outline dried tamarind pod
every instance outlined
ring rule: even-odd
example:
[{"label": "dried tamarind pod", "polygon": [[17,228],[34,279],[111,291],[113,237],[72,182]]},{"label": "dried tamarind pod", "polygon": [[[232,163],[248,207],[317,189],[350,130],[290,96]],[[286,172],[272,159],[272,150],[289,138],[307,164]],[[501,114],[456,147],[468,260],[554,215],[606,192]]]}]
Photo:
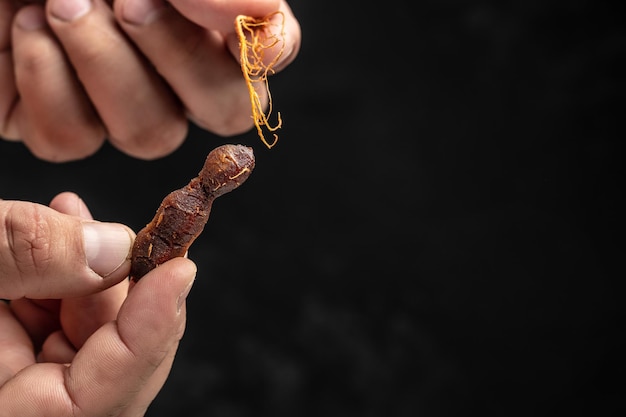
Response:
[{"label": "dried tamarind pod", "polygon": [[130,277],[133,281],[137,281],[152,269],[172,258],[184,256],[191,245],[203,230],[207,222],[213,202],[216,198],[229,192],[240,186],[249,176],[255,166],[255,158],[251,148],[241,145],[226,144],[213,149],[208,155],[201,172],[184,187],[168,194],[161,203],[154,217],[137,235],[131,253],[131,266]]}]

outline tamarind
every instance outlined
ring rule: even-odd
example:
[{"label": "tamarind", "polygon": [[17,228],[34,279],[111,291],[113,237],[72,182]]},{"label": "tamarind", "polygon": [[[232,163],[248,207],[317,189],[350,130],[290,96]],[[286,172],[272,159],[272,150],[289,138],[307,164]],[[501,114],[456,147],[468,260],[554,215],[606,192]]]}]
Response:
[{"label": "tamarind", "polygon": [[131,250],[131,265],[130,278],[135,282],[157,266],[175,257],[184,256],[191,245],[202,232],[208,220],[213,202],[216,198],[233,190],[247,180],[255,165],[255,158],[251,148],[241,145],[226,144],[213,149],[207,156],[202,171],[185,186],[170,193],[164,198],[151,221],[138,232]]}]

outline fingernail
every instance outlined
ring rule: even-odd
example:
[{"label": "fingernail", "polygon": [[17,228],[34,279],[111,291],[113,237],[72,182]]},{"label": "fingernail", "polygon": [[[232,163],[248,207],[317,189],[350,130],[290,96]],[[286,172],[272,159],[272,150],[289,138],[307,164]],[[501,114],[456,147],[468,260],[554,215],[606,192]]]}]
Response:
[{"label": "fingernail", "polygon": [[46,23],[44,10],[40,7],[35,6],[31,7],[25,7],[19,11],[16,17],[16,23],[21,29],[29,31],[37,30],[45,27]]},{"label": "fingernail", "polygon": [[132,238],[126,228],[119,224],[91,222],[84,222],[83,227],[84,247],[88,265],[94,272],[103,277],[108,276],[116,270],[129,258],[129,254],[132,243]]},{"label": "fingernail", "polygon": [[186,299],[189,294],[195,280],[195,279],[188,284],[186,288],[182,291],[177,300],[177,313],[179,313]]},{"label": "fingernail", "polygon": [[68,21],[73,21],[87,14],[91,10],[92,6],[91,0],[52,0],[49,9],[51,14],[61,20]]},{"label": "fingernail", "polygon": [[158,16],[166,7],[166,3],[162,0],[128,0],[123,4],[122,15],[124,20],[131,24],[140,25],[147,24],[155,20]]},{"label": "fingernail", "polygon": [[77,204],[76,210],[75,212],[78,217],[85,219],[91,219],[93,218],[91,213],[85,202],[79,197],[76,202]]},{"label": "fingernail", "polygon": [[281,56],[279,61],[275,67],[275,71],[281,70],[294,59],[292,57],[295,49],[292,47],[291,49],[284,51],[283,52]]}]

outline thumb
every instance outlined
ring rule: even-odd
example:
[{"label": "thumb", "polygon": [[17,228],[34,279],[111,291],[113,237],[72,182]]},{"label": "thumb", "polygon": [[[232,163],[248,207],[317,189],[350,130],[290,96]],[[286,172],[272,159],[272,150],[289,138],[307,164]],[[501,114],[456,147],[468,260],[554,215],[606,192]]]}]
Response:
[{"label": "thumb", "polygon": [[46,206],[29,202],[0,200],[0,298],[13,299],[24,297],[33,298],[61,298],[89,294],[109,287],[119,282],[128,275],[130,265],[129,253],[134,237],[132,230],[122,224],[98,222],[60,213]]}]

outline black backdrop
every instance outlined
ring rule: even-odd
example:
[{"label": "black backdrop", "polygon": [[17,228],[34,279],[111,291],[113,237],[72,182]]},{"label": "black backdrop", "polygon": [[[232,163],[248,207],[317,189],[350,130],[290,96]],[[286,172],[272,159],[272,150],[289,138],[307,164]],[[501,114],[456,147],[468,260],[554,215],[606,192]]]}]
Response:
[{"label": "black backdrop", "polygon": [[173,415],[231,417],[266,416],[453,416],[624,415],[624,372],[623,246],[618,224],[621,216],[618,141],[623,138],[626,36],[623,5],[601,1],[424,1],[413,4],[370,4],[292,0],[291,4],[303,25],[303,45],[298,61],[271,81],[275,104],[285,120],[278,146],[266,150],[253,132],[233,138],[219,138],[193,128],[186,143],[172,155],[154,162],[136,161],[107,146],[87,160],[57,165],[34,160],[20,144],[0,143],[0,197],[47,203],[56,193],[69,189],[82,195],[97,219],[124,222],[138,230],[151,218],[162,197],[196,175],[208,150],[222,143],[242,143],[255,147],[258,166],[246,185],[216,202],[208,227],[189,253],[199,266],[198,279],[188,301],[188,327],[170,378],[148,413],[150,417]]}]

